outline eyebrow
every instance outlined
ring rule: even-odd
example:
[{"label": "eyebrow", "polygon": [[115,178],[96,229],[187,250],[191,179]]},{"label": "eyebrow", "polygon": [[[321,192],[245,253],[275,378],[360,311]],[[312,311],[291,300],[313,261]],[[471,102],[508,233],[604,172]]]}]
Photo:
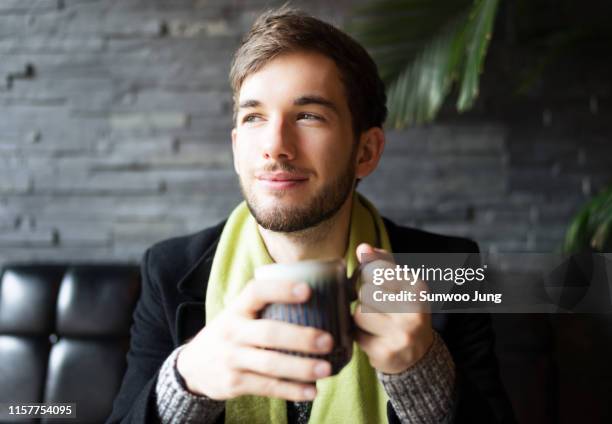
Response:
[{"label": "eyebrow", "polygon": [[257,100],[245,100],[239,104],[239,108],[241,109],[248,108],[255,108],[260,106],[261,104],[261,102]]},{"label": "eyebrow", "polygon": [[[336,106],[333,102],[321,96],[315,95],[306,95],[298,98],[294,100],[293,104],[296,106],[301,106],[313,104],[319,105],[328,108],[337,114],[339,114],[338,108]],[[259,101],[254,99],[249,99],[242,101],[239,105],[240,109],[256,108],[261,106],[263,104]]]},{"label": "eyebrow", "polygon": [[302,96],[294,100],[294,105],[298,106],[302,106],[312,104],[314,104],[329,108],[330,109],[337,114],[339,113],[338,109],[332,101],[325,98],[321,96],[315,95],[305,95],[307,96]]}]

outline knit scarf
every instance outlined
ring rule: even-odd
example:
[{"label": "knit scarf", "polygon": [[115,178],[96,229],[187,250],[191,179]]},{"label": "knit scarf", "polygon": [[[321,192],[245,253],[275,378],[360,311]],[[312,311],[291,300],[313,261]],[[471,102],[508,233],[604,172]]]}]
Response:
[{"label": "knit scarf", "polygon": [[[253,278],[255,268],[262,265],[273,263],[259,232],[258,227],[244,201],[230,215],[225,225],[214,257],[206,295],[206,309],[207,321],[211,322],[225,307],[235,299],[249,280]],[[316,381],[318,394],[313,403],[309,423],[387,423],[386,412],[387,396],[364,352],[354,343],[352,360],[337,375]],[[374,206],[360,194],[355,193],[353,198],[348,249],[345,256],[349,276],[357,266],[356,247],[363,242],[391,251],[390,243],[383,221]],[[225,423],[260,423],[287,424],[286,403],[283,399],[246,395],[226,401]]]}]

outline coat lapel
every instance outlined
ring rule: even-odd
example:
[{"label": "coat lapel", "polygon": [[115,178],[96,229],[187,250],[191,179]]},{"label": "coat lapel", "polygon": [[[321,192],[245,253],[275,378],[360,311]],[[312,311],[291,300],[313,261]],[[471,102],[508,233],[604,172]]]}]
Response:
[{"label": "coat lapel", "polygon": [[208,246],[205,251],[178,283],[178,291],[180,295],[180,302],[177,308],[175,323],[175,328],[177,341],[177,345],[183,344],[196,335],[204,326],[206,321],[205,312],[205,301],[209,275],[223,225],[219,225],[211,242]]}]

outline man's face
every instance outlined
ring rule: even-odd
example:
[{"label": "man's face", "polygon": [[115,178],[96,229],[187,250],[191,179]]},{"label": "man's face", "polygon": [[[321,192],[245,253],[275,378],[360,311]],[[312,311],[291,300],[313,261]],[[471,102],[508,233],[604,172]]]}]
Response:
[{"label": "man's face", "polygon": [[316,225],[333,216],[341,207],[352,192],[355,176],[356,151],[349,110],[343,85],[334,61],[318,53],[299,52],[279,56],[245,79],[239,93],[236,127],[232,132],[234,163],[245,199],[258,224],[267,229],[280,232],[299,231]]}]

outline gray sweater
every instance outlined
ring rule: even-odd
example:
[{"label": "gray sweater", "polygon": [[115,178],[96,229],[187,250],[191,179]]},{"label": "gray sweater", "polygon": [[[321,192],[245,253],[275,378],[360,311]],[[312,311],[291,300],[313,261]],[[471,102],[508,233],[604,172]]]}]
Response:
[{"label": "gray sweater", "polygon": [[[428,424],[450,422],[454,401],[455,367],[451,356],[441,337],[434,330],[434,341],[430,349],[418,362],[402,373],[392,374],[376,373],[385,390],[395,411],[402,423],[411,423]],[[176,368],[176,359],[182,347],[178,347],[166,360],[161,367],[156,385],[156,400],[158,412],[162,423],[198,423],[207,424],[215,422],[224,409],[225,402],[194,394],[188,390]],[[307,422],[311,404],[307,401],[292,404],[295,414],[295,420],[301,424]]]}]

